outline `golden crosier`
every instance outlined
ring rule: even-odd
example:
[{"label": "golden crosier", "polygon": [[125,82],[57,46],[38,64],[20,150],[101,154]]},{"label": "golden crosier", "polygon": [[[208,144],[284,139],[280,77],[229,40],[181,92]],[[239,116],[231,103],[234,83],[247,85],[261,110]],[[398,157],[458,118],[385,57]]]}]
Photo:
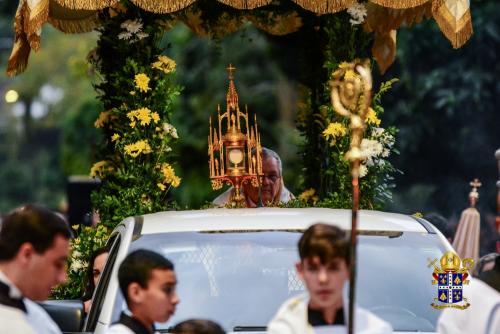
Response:
[{"label": "golden crosier", "polygon": [[371,104],[372,90],[372,80],[370,68],[370,61],[367,59],[362,61],[357,59],[350,63],[344,63],[332,74],[331,88],[331,97],[334,110],[341,115],[350,118],[351,138],[350,149],[346,155],[346,159],[350,161],[352,165],[352,173],[353,177],[359,177],[359,165],[364,158],[360,148],[365,126],[365,121],[368,110]]}]

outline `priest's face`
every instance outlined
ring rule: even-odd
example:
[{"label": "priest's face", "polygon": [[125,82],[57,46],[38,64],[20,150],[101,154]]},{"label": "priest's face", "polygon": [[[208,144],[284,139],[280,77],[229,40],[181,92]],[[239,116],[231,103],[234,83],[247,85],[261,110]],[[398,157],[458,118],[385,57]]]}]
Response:
[{"label": "priest's face", "polygon": [[[263,172],[261,188],[262,192],[262,200],[265,205],[276,200],[278,200],[277,196],[280,190],[282,182],[281,181],[281,175],[278,163],[276,159],[272,157],[265,157],[262,162],[262,166]],[[248,181],[244,186],[245,195],[250,197],[250,198],[254,203],[258,203],[258,188],[254,187]]]}]

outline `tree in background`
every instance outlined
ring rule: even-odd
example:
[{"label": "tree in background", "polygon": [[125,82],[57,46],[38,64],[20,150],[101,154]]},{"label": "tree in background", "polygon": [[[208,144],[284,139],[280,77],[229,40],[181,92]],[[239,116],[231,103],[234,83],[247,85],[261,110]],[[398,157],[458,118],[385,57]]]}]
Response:
[{"label": "tree in background", "polygon": [[479,189],[480,199],[477,207],[483,217],[481,246],[483,252],[495,250],[491,238],[497,236],[491,224],[495,209],[497,170],[494,153],[500,146],[500,114],[497,109],[500,104],[500,87],[498,80],[500,73],[498,54],[500,47],[500,12],[497,1],[491,0],[471,1],[473,12],[474,34],[469,42],[459,50],[453,50],[432,22],[425,22],[409,30],[401,30],[398,34],[398,53],[396,62],[385,75],[399,77],[400,81],[386,98],[386,112],[383,117],[384,121],[399,127],[398,148],[402,153],[393,160],[395,166],[405,173],[397,176],[393,202],[388,205],[389,210],[412,213],[418,211],[426,213],[437,212],[457,222],[461,211],[468,205],[469,182],[476,177],[482,181],[483,186]]}]

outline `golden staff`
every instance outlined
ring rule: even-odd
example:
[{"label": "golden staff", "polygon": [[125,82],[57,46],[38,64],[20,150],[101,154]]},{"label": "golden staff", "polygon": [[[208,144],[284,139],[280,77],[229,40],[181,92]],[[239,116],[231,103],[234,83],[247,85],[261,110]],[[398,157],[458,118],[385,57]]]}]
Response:
[{"label": "golden staff", "polygon": [[365,119],[369,108],[371,104],[372,95],[372,80],[370,66],[370,61],[367,59],[363,61],[357,59],[350,63],[342,63],[332,76],[331,87],[331,96],[333,108],[338,114],[350,118],[351,137],[350,150],[346,153],[346,158],[351,164],[351,168],[353,192],[352,217],[350,239],[350,281],[349,290],[348,333],[352,334],[355,320],[354,315],[355,290],[356,286],[356,261],[358,212],[359,208],[359,171],[361,162],[364,158],[363,154],[360,148],[364,130]]}]

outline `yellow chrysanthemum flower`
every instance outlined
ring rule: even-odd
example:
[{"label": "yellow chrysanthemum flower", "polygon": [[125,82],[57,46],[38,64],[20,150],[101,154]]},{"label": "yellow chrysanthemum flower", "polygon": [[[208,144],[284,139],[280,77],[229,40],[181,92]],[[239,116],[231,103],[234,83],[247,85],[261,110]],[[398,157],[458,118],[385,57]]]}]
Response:
[{"label": "yellow chrysanthemum flower", "polygon": [[338,67],[338,68],[343,69],[348,68],[350,65],[350,63],[343,61],[345,62],[341,62]]},{"label": "yellow chrysanthemum flower", "polygon": [[355,78],[356,78],[356,73],[352,70],[348,69],[350,70],[347,70],[344,76],[344,79],[347,80],[351,80]]},{"label": "yellow chrysanthemum flower", "polygon": [[148,154],[152,152],[151,148],[147,140],[140,140],[135,143],[127,145],[124,146],[125,153],[133,157],[134,158],[138,156],[140,154]]},{"label": "yellow chrysanthemum flower", "polygon": [[311,188],[307,190],[306,190],[299,195],[299,199],[304,201],[308,201],[315,193],[315,189]]},{"label": "yellow chrysanthemum flower", "polygon": [[110,117],[109,117],[111,113],[110,111],[104,111],[99,114],[98,118],[95,122],[94,124],[95,128],[99,128],[103,127],[106,122],[108,122],[108,121]]},{"label": "yellow chrysanthemum flower", "polygon": [[131,128],[135,128],[136,123],[137,122],[133,121],[129,123],[129,125]]},{"label": "yellow chrysanthemum flower", "polygon": [[159,55],[157,61],[151,64],[152,68],[160,70],[167,74],[172,72],[175,70],[176,66],[176,62],[170,58],[166,56],[162,55]]},{"label": "yellow chrysanthemum flower", "polygon": [[136,110],[136,117],[140,122],[141,125],[149,125],[151,121],[151,117],[150,115],[151,111],[147,108],[141,108]]},{"label": "yellow chrysanthemum flower", "polygon": [[112,135],[111,140],[113,142],[114,142],[120,139],[120,135],[116,133]]},{"label": "yellow chrysanthemum flower", "polygon": [[379,126],[381,122],[381,121],[377,116],[375,110],[370,107],[368,110],[366,117],[366,122],[370,124],[375,124],[373,125]]},{"label": "yellow chrysanthemum flower", "polygon": [[172,183],[171,183],[174,188],[177,188],[180,184],[181,180],[182,179],[176,176],[175,177],[172,181]]},{"label": "yellow chrysanthemum flower", "polygon": [[155,124],[159,122],[158,121],[160,120],[160,117],[158,113],[156,112],[152,112],[151,115],[151,117]]},{"label": "yellow chrysanthemum flower", "polygon": [[323,131],[323,136],[327,139],[330,137],[335,140],[336,138],[344,136],[347,134],[347,130],[343,124],[336,122],[334,122],[329,124],[327,128]]},{"label": "yellow chrysanthemum flower", "polygon": [[157,183],[157,185],[160,189],[161,191],[165,191],[166,187],[165,185],[161,183]]},{"label": "yellow chrysanthemum flower", "polygon": [[94,178],[97,177],[102,177],[106,172],[110,172],[114,170],[113,169],[111,166],[106,166],[108,165],[108,161],[103,160],[98,162],[97,162],[91,167],[90,176]]},{"label": "yellow chrysanthemum flower", "polygon": [[150,81],[149,77],[145,74],[144,73],[140,73],[136,75],[135,76],[135,84],[136,88],[140,90],[142,92],[146,92],[151,89],[149,86],[149,81]]},{"label": "yellow chrysanthemum flower", "polygon": [[162,168],[162,172],[166,183],[170,183],[173,187],[178,187],[180,184],[181,180],[182,179],[175,175],[175,172],[171,165],[167,164],[164,164]]},{"label": "yellow chrysanthemum flower", "polygon": [[135,119],[137,115],[137,111],[135,110],[133,111],[131,111],[127,113],[127,117],[132,121],[134,121],[134,117]]}]

